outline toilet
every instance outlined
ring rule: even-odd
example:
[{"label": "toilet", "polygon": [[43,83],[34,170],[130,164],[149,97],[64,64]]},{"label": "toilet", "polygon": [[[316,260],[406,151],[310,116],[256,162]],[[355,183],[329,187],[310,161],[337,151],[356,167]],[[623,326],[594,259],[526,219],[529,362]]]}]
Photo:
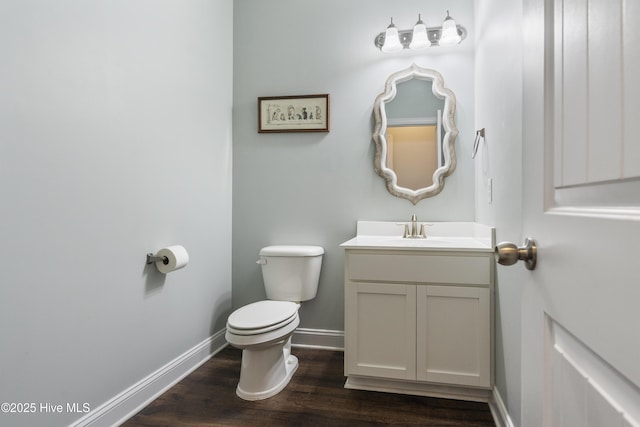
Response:
[{"label": "toilet", "polygon": [[255,302],[239,308],[230,315],[227,321],[225,337],[228,343],[237,348],[242,349],[242,357],[240,379],[235,393],[241,398],[247,400],[259,400],[268,398],[277,394],[287,385],[298,367],[298,358],[291,354],[291,337],[299,322],[298,311],[300,302],[313,299],[316,295],[324,249],[318,246],[269,246],[261,249],[259,263],[261,267],[267,300]]}]

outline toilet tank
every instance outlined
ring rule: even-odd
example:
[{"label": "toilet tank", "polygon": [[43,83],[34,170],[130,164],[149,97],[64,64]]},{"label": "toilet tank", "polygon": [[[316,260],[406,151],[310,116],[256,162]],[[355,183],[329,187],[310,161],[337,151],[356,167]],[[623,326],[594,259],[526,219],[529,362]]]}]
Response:
[{"label": "toilet tank", "polygon": [[270,246],[260,249],[260,262],[267,299],[274,300],[299,302],[312,299],[316,296],[324,249],[318,246]]}]

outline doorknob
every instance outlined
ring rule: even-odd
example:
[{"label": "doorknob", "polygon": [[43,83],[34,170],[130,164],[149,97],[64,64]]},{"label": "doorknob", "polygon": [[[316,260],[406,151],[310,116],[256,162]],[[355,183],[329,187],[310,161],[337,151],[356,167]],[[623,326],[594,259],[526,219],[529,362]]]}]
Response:
[{"label": "doorknob", "polygon": [[498,263],[504,265],[512,265],[521,260],[525,262],[525,267],[529,270],[535,270],[537,259],[537,246],[535,241],[531,238],[526,238],[523,247],[517,247],[514,243],[504,242],[498,244],[495,249],[495,258]]}]

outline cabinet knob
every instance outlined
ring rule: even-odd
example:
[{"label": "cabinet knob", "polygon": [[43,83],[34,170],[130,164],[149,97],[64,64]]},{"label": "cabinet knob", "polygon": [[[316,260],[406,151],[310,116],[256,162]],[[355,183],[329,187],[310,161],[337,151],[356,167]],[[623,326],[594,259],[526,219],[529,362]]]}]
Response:
[{"label": "cabinet knob", "polygon": [[518,248],[515,244],[508,242],[503,242],[498,244],[495,249],[495,258],[498,263],[504,265],[512,265],[516,263],[520,260],[524,261],[525,267],[529,270],[533,270],[536,268],[537,258],[537,245],[534,239],[530,238],[526,238],[523,246]]}]

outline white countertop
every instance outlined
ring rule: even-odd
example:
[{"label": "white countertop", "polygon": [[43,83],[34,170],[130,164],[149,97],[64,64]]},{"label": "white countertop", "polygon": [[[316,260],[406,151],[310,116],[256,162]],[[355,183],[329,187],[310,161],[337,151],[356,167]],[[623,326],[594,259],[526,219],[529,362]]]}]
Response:
[{"label": "white countertop", "polygon": [[493,252],[495,247],[495,229],[486,225],[469,222],[428,222],[418,221],[418,224],[430,224],[426,228],[427,238],[402,238],[403,227],[398,225],[407,223],[405,222],[369,221],[357,221],[357,236],[339,245],[346,249],[376,249],[399,250],[429,250]]}]

